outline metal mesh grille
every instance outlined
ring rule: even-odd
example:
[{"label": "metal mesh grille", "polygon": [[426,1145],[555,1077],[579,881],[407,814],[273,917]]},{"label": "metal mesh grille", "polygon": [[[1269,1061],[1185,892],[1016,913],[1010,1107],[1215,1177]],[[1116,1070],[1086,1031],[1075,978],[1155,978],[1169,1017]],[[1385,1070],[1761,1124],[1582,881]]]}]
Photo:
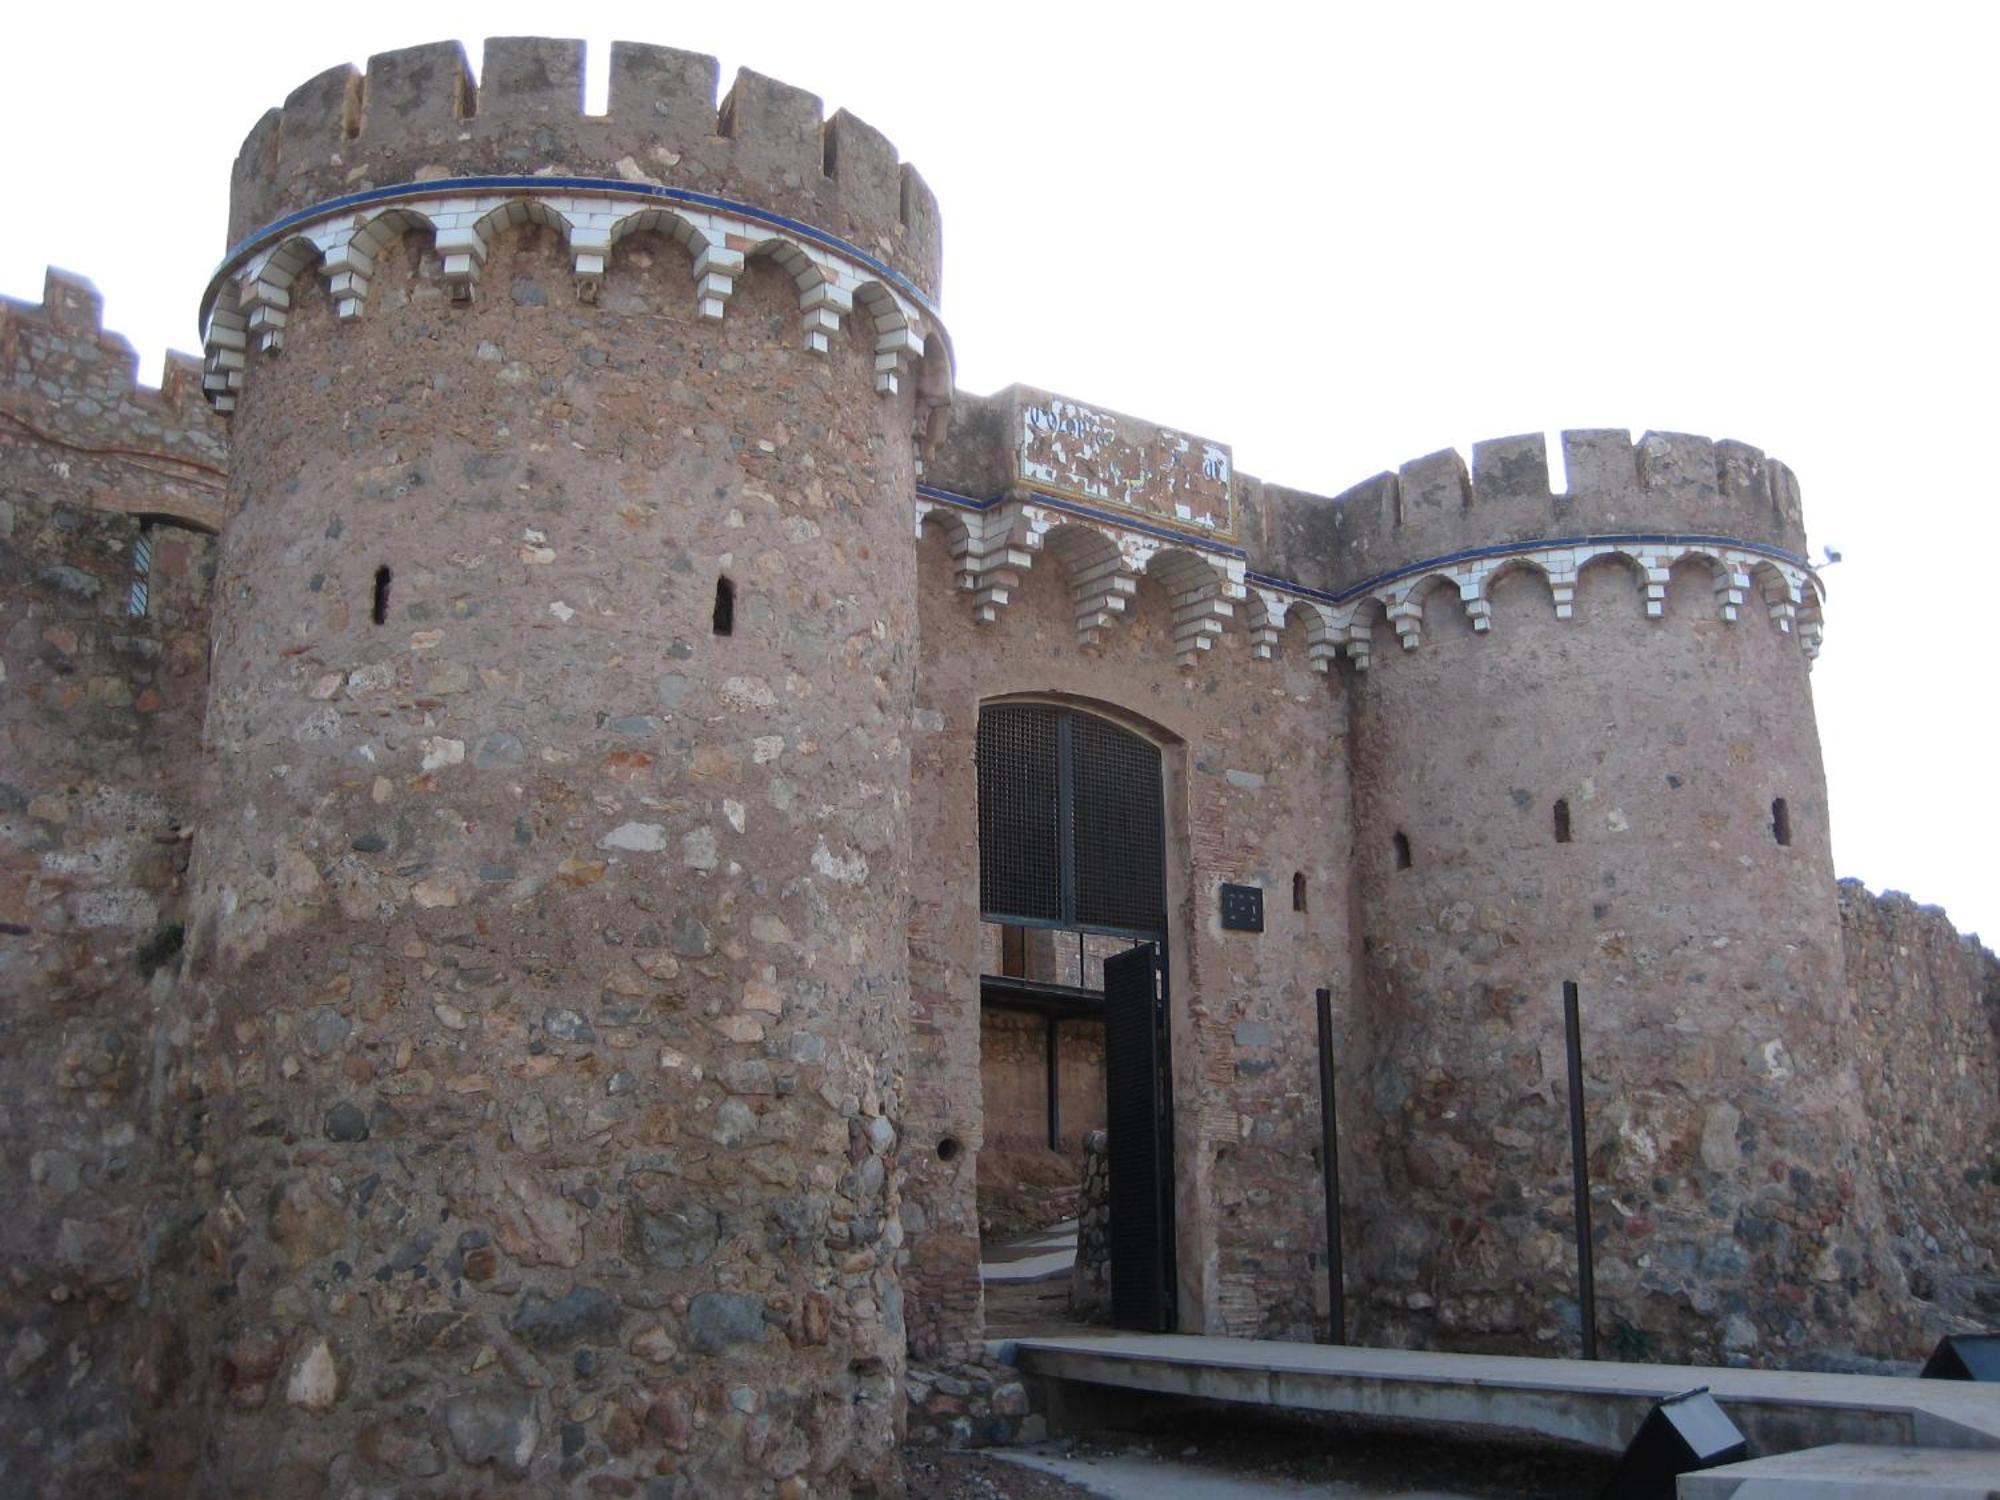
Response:
[{"label": "metal mesh grille", "polygon": [[1040,705],[991,705],[980,713],[977,735],[981,909],[987,915],[1059,921],[1063,919],[1060,868],[1058,745],[1058,710]]},{"label": "metal mesh grille", "polygon": [[1165,926],[1165,898],[1163,878],[1161,765],[1158,748],[1107,721],[1072,714],[1076,893],[1075,918],[1079,924],[1159,933]]}]

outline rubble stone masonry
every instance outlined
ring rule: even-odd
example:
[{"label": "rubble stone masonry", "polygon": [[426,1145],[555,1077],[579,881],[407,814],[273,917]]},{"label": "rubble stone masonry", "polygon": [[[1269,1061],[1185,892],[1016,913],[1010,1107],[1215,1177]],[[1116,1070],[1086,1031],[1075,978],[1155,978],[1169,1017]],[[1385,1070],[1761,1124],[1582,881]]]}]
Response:
[{"label": "rubble stone masonry", "polygon": [[1941,909],[1919,906],[1898,892],[1875,896],[1853,880],[1840,882],[1839,898],[1846,966],[1860,1037],[1855,1053],[1869,1124],[1869,1155],[1879,1173],[1893,1252],[1907,1271],[1913,1295],[1927,1308],[1927,1322],[1946,1332],[1969,1323],[1989,1329],[2000,1323],[2000,1134],[1992,1125],[1996,1092],[2000,1092],[2000,961],[1975,938],[1959,934]]},{"label": "rubble stone masonry", "polygon": [[99,328],[97,294],[79,279],[52,271],[42,305],[0,304],[0,352],[10,379],[0,393],[0,1029],[0,1170],[10,1211],[0,1221],[0,1433],[0,1487],[17,1494],[183,1493],[196,1456],[201,1379],[192,1337],[201,1309],[180,1296],[201,1215],[188,1201],[200,1158],[200,1109],[186,1066],[188,1037],[173,1000],[183,941],[201,723],[206,699],[212,537],[198,528],[140,517],[218,518],[222,437],[186,365],[170,365],[166,392],[136,386],[130,347]]},{"label": "rubble stone masonry", "polygon": [[218,1247],[219,1343],[210,1482],[281,1473],[290,1494],[334,1476],[415,1485],[464,1466],[539,1484],[583,1476],[686,1494],[847,1489],[881,1480],[891,1459],[903,1349],[895,1177],[908,957],[895,923],[906,881],[912,614],[913,395],[878,394],[872,343],[858,323],[819,354],[800,343],[795,280],[773,257],[751,256],[722,320],[701,315],[685,249],[666,233],[622,238],[584,304],[563,237],[532,221],[494,239],[473,300],[449,285],[429,241],[406,236],[373,260],[367,317],[346,321],[312,278],[293,284],[282,354],[253,370],[233,415],[232,525],[218,574],[209,781],[188,976],[206,1014],[218,1188],[244,1206]]}]

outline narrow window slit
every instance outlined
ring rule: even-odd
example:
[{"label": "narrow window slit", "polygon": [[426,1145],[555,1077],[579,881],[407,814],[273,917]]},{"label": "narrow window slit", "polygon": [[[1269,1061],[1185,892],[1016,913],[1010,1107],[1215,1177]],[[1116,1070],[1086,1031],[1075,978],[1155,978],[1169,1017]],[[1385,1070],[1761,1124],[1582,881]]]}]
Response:
[{"label": "narrow window slit", "polygon": [[1789,809],[1787,799],[1780,797],[1773,800],[1771,807],[1771,829],[1776,842],[1781,846],[1790,846],[1792,841]]},{"label": "narrow window slit", "polygon": [[1399,830],[1394,834],[1393,843],[1395,869],[1406,870],[1411,869],[1413,864],[1411,844],[1408,836],[1403,831]]},{"label": "narrow window slit", "polygon": [[1555,841],[1560,844],[1569,844],[1572,840],[1570,807],[1566,799],[1558,799],[1554,804],[1553,814],[1554,834]]},{"label": "narrow window slit", "polygon": [[1292,878],[1292,908],[1295,912],[1304,913],[1308,912],[1306,876],[1301,872],[1295,872]]},{"label": "narrow window slit", "polygon": [[838,136],[830,121],[826,126],[822,126],[822,175],[829,178],[837,177]]},{"label": "narrow window slit", "polygon": [[387,618],[392,578],[391,569],[385,564],[377,568],[374,577],[371,617],[375,625],[385,625]]},{"label": "narrow window slit", "polygon": [[149,612],[150,579],[154,547],[153,524],[148,521],[141,523],[140,533],[134,544],[133,557],[133,572],[128,598],[128,614],[133,617],[143,617]]},{"label": "narrow window slit", "polygon": [[717,578],[712,617],[712,630],[715,635],[728,636],[733,635],[735,591],[734,583],[725,575]]}]

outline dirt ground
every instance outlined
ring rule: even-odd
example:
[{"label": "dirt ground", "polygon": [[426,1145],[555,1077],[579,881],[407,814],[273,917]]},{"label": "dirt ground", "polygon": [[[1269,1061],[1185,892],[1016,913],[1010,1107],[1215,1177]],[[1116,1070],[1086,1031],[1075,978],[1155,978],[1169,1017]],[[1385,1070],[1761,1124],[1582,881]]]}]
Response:
[{"label": "dirt ground", "polygon": [[998,1241],[1041,1230],[1076,1215],[1081,1186],[1079,1162],[1045,1149],[991,1146],[979,1154],[977,1165],[977,1204],[983,1239]]},{"label": "dirt ground", "polygon": [[909,1500],[1094,1500],[1091,1492],[1052,1476],[1042,1474],[977,1453],[911,1449],[904,1452]]}]

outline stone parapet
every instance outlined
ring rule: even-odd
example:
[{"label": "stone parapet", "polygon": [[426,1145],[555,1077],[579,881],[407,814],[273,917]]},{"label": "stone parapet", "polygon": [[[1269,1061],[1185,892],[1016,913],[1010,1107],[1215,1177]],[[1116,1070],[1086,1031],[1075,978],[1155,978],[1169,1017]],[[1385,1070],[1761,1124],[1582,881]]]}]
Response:
[{"label": "stone parapet", "polygon": [[[917,500],[918,528],[935,524],[951,538],[958,582],[980,623],[996,621],[1040,557],[1052,554],[1071,584],[1080,644],[1093,645],[1125,614],[1143,576],[1160,577],[1175,598],[1175,656],[1192,668],[1242,610],[1257,658],[1272,659],[1291,620],[1303,620],[1306,655],[1324,673],[1344,654],[1361,671],[1393,642],[1411,652],[1439,630],[1424,623],[1428,599],[1439,590],[1456,600],[1474,634],[1491,630],[1493,586],[1520,569],[1539,577],[1555,619],[1572,620],[1582,571],[1607,558],[1634,572],[1650,619],[1665,618],[1670,580],[1685,563],[1704,569],[1714,617],[1732,623],[1751,611],[1794,637],[1810,660],[1823,640],[1824,586],[1804,557],[1797,484],[1789,469],[1741,444],[1650,433],[1635,448],[1624,433],[1566,433],[1573,478],[1569,493],[1552,493],[1539,435],[1475,444],[1472,471],[1449,449],[1327,499],[1234,472],[1228,447],[1015,386],[992,397],[958,397],[950,440],[932,453]],[[1036,460],[1041,427],[1071,425],[1050,440],[1058,468]],[[1204,484],[1213,492],[1205,511],[1196,504]],[[1206,465],[1214,475],[1194,482],[1191,470]]]},{"label": "stone parapet", "polygon": [[583,110],[583,43],[542,37],[488,39],[477,85],[458,42],[440,42],[375,55],[364,72],[347,65],[329,69],[297,88],[251,130],[238,155],[233,179],[229,239],[235,245],[280,218],[329,199],[383,185],[460,177],[534,172],[673,184],[747,202],[819,227],[885,260],[930,295],[937,293],[940,263],[939,217],[932,192],[881,133],[844,110],[824,120],[818,97],[744,68],[718,106],[716,59],[671,48],[623,42],[612,44],[608,113],[588,116]]},{"label": "stone parapet", "polygon": [[0,494],[65,499],[77,504],[166,518],[212,532],[222,523],[226,441],[222,424],[200,399],[201,367],[191,356],[170,352],[158,390],[139,384],[137,355],[128,341],[102,326],[102,298],[91,283],[66,271],[49,269],[40,305],[0,298]]},{"label": "stone parapet", "polygon": [[1269,570],[1336,594],[1418,562],[1506,544],[1613,534],[1728,538],[1789,554],[1804,563],[1805,533],[1797,480],[1788,467],[1745,443],[1681,434],[1648,432],[1635,444],[1623,430],[1581,430],[1561,434],[1567,487],[1552,489],[1545,440],[1539,433],[1474,443],[1470,469],[1456,449],[1444,449],[1359,483],[1331,500],[1274,486],[1264,487],[1260,556]]}]

